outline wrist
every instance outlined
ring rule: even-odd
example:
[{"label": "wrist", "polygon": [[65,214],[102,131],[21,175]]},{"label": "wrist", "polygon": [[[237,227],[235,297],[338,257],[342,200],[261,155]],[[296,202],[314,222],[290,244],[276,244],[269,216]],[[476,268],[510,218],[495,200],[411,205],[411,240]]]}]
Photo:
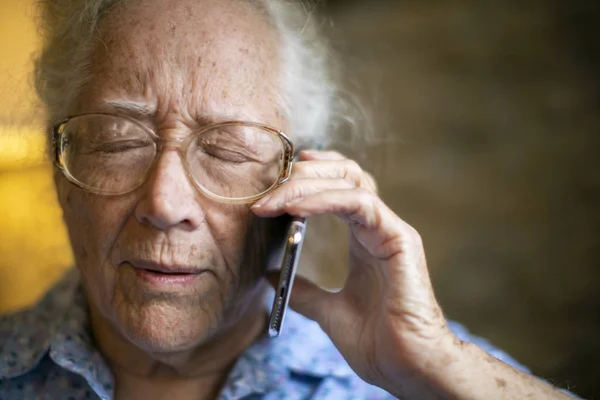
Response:
[{"label": "wrist", "polygon": [[469,344],[458,339],[452,332],[448,331],[424,351],[412,362],[413,366],[408,373],[402,374],[402,379],[397,381],[391,393],[400,398],[409,399],[456,399],[452,384],[466,380],[468,376],[463,376],[467,369],[468,359],[468,351],[465,351]]},{"label": "wrist", "polygon": [[464,383],[471,379],[475,379],[479,370],[475,368],[471,358],[472,348],[472,344],[459,339],[455,334],[449,331],[447,335],[440,340],[437,347],[432,356],[420,371],[422,377],[435,392],[438,398],[449,399],[463,398],[459,394]]}]

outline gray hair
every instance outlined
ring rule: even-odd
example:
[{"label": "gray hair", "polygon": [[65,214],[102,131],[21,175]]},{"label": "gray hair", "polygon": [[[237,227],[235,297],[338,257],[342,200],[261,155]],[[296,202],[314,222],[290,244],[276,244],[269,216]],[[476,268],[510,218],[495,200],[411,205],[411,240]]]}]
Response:
[{"label": "gray hair", "polygon": [[[279,104],[289,124],[289,130],[300,146],[326,146],[330,138],[330,133],[336,129],[339,118],[338,88],[329,65],[329,50],[319,31],[319,25],[314,15],[301,0],[260,0],[260,5],[267,13],[281,40],[282,72],[282,95]],[[35,65],[35,85],[38,94],[46,108],[50,122],[65,117],[66,108],[76,99],[78,92],[85,82],[96,29],[101,20],[112,7],[132,0],[40,0],[41,12],[41,28],[45,43]]]}]

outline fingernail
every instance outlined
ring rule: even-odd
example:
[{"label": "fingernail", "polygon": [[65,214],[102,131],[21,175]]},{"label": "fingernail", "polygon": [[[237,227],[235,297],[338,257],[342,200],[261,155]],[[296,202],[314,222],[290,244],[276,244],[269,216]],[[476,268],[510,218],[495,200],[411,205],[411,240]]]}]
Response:
[{"label": "fingernail", "polygon": [[310,149],[308,150],[301,150],[299,153],[299,155],[311,156],[315,156],[318,155],[319,152],[315,150]]},{"label": "fingernail", "polygon": [[270,197],[271,196],[267,196],[265,197],[264,197],[259,200],[254,204],[253,204],[251,208],[259,208],[263,206],[269,201]]}]

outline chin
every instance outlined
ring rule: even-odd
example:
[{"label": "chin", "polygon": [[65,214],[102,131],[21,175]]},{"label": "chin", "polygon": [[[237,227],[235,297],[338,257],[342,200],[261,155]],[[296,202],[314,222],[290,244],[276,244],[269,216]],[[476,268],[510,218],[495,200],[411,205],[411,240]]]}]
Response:
[{"label": "chin", "polygon": [[192,309],[181,308],[176,305],[164,304],[146,304],[127,310],[120,310],[119,314],[118,323],[121,327],[121,332],[126,338],[144,351],[157,353],[181,351],[195,347],[210,338],[218,328],[220,319],[217,310],[206,307],[199,307]]}]

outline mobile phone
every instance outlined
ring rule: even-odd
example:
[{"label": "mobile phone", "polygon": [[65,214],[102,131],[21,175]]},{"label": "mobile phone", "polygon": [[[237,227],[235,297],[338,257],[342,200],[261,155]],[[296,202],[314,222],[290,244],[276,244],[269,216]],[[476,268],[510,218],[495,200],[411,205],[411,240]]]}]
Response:
[{"label": "mobile phone", "polygon": [[269,336],[273,338],[278,336],[281,331],[293,284],[303,243],[305,238],[306,218],[293,217],[288,229],[284,244],[285,248],[281,262],[281,268],[269,321]]}]

